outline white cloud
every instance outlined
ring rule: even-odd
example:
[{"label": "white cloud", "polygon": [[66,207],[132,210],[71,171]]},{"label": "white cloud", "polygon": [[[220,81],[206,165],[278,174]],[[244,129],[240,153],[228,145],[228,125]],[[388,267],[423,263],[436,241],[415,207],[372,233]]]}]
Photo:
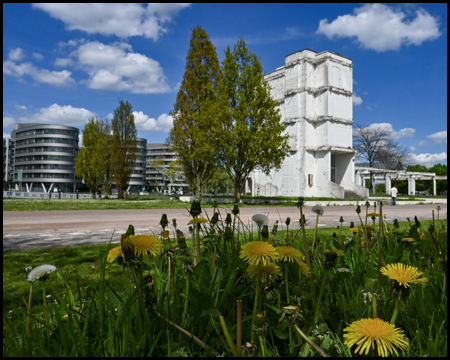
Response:
[{"label": "white cloud", "polygon": [[135,123],[138,130],[147,131],[161,131],[168,132],[173,126],[173,119],[171,116],[164,113],[159,116],[158,119],[151,118],[147,115],[140,111],[134,111],[133,114],[135,117]]},{"label": "white cloud", "polygon": [[412,128],[406,128],[402,129],[396,133],[396,138],[411,138],[413,137],[416,130]]},{"label": "white cloud", "polygon": [[151,4],[145,5],[133,3],[57,3],[59,4],[51,3],[44,4],[33,4],[34,8],[42,10],[46,12],[52,17],[60,20],[64,22],[67,30],[80,30],[91,34],[96,33],[107,35],[117,35],[118,37],[125,38],[132,36],[143,36],[154,40],[158,40],[159,36],[168,31],[164,24],[171,21],[174,16],[181,10],[189,6],[189,4]]},{"label": "white cloud", "polygon": [[420,146],[424,146],[428,144],[428,141],[424,140],[420,141],[419,141],[418,145]]},{"label": "white cloud", "polygon": [[11,60],[16,61],[21,61],[25,56],[25,55],[24,51],[20,48],[18,46],[18,48],[10,50],[8,54],[8,58]]},{"label": "white cloud", "polygon": [[367,107],[367,108],[369,111],[372,110],[372,107],[368,106]]},{"label": "white cloud", "polygon": [[72,126],[77,127],[83,127],[84,125],[90,118],[95,116],[95,113],[83,108],[77,108],[70,105],[58,105],[56,103],[47,108],[41,108],[38,112],[28,116],[21,117],[14,122],[21,123],[39,123],[56,124]]},{"label": "white cloud", "polygon": [[15,119],[12,117],[3,117],[3,128],[6,128],[11,126],[15,123]]},{"label": "white cloud", "polygon": [[354,92],[352,96],[352,101],[354,106],[358,106],[358,105],[362,104],[363,101],[361,97],[357,96]]},{"label": "white cloud", "polygon": [[58,71],[50,71],[46,69],[39,69],[30,63],[25,63],[17,64],[10,60],[3,61],[3,74],[15,77],[22,77],[28,75],[32,77],[36,82],[43,83],[56,86],[61,87],[69,86],[75,84],[75,80],[71,76],[71,72],[66,70]]},{"label": "white cloud", "polygon": [[88,87],[94,89],[122,91],[128,91],[134,93],[163,93],[173,91],[168,84],[162,68],[158,62],[144,55],[133,52],[131,45],[122,42],[109,45],[103,44],[97,41],[81,44],[77,50],[73,51],[71,55],[76,58],[78,63],[89,75],[87,82]]},{"label": "white cloud", "polygon": [[414,152],[415,150],[416,152],[416,148],[413,146],[411,146],[410,149],[410,151]]},{"label": "white cloud", "polygon": [[3,133],[3,138],[10,138],[11,137],[10,134]]},{"label": "white cloud", "polygon": [[417,155],[413,153],[409,154],[412,163],[417,164],[427,164],[429,165],[447,160],[447,152],[443,152],[438,154],[438,153],[433,154],[427,153]]},{"label": "white cloud", "polygon": [[26,106],[22,105],[15,105],[15,109],[16,108],[19,110],[25,110],[28,108]]},{"label": "white cloud", "polygon": [[427,138],[431,139],[433,142],[434,143],[438,144],[443,142],[446,143],[447,143],[447,131],[445,130],[446,131],[441,131],[427,136]]},{"label": "white cloud", "polygon": [[72,66],[76,63],[71,59],[69,58],[57,58],[54,63],[54,65],[58,67],[63,67]]},{"label": "white cloud", "polygon": [[427,40],[433,40],[440,36],[438,20],[422,9],[417,10],[415,19],[405,19],[406,15],[401,11],[383,4],[366,4],[359,8],[355,8],[353,15],[349,14],[340,16],[329,24],[327,19],[321,19],[317,33],[323,34],[329,38],[338,37],[356,37],[361,46],[380,52],[391,50],[398,50],[402,44],[411,45],[411,44],[418,45]]},{"label": "white cloud", "polygon": [[416,130],[412,128],[406,128],[402,129],[399,131],[395,131],[391,123],[374,123],[369,126],[369,127],[374,129],[379,128],[386,128],[392,133],[392,137],[395,139],[406,138],[411,138],[413,137]]},{"label": "white cloud", "polygon": [[35,60],[37,61],[41,61],[45,58],[44,57],[42,54],[38,53],[33,53],[32,55]]}]

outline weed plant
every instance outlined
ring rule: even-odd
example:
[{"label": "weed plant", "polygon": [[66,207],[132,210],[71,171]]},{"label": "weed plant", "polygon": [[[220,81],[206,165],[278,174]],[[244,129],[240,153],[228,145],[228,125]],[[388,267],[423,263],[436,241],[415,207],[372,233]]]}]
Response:
[{"label": "weed plant", "polygon": [[[3,356],[326,356],[352,356],[356,354],[407,356],[447,356],[447,220],[437,211],[433,221],[427,223],[412,219],[404,228],[395,221],[391,225],[383,222],[382,207],[366,219],[358,206],[357,211],[362,218],[359,225],[332,230],[314,229],[309,242],[303,229],[289,231],[290,218],[279,221],[288,231],[278,231],[278,223],[269,230],[262,216],[256,217],[258,232],[254,233],[239,218],[239,209],[236,205],[227,218],[220,219],[218,214],[207,220],[200,217],[200,203],[190,209],[193,233],[187,237],[177,230],[175,218],[169,229],[167,217],[161,217],[161,236],[136,235],[132,226],[122,236],[120,245],[98,246],[99,253],[93,270],[98,278],[86,285],[83,269],[84,261],[92,263],[95,254],[92,250],[73,258],[74,272],[69,275],[65,267],[29,285],[31,303],[22,297],[22,312],[6,309],[4,294]],[[371,324],[372,339],[364,338],[365,324]],[[301,198],[298,203],[299,211],[291,219],[302,218],[303,207]],[[404,272],[391,270],[390,266],[406,266]],[[379,224],[372,226],[371,216],[379,216]],[[324,211],[316,208],[318,218]]]}]

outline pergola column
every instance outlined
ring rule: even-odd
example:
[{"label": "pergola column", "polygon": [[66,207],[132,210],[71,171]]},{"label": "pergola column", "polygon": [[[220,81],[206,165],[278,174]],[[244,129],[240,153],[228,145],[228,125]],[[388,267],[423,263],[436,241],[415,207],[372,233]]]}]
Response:
[{"label": "pergola column", "polygon": [[385,192],[388,195],[392,194],[391,193],[391,179],[390,175],[387,175],[386,173]]},{"label": "pergola column", "polygon": [[434,177],[432,178],[433,182],[433,196],[436,196],[437,192],[436,191],[436,178]]},{"label": "pergola column", "polygon": [[411,195],[415,195],[416,188],[415,179],[412,175],[409,179],[408,177],[408,194]]}]

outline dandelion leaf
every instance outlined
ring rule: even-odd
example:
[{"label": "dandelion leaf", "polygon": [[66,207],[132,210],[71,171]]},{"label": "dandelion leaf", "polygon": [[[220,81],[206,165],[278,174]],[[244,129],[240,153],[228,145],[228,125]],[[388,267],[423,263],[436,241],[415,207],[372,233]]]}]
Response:
[{"label": "dandelion leaf", "polygon": [[206,293],[201,292],[196,289],[191,289],[189,294],[189,298],[188,309],[190,317],[194,319],[200,317],[200,316],[204,310],[214,309],[214,303],[210,296]]},{"label": "dandelion leaf", "polygon": [[211,269],[207,262],[206,261],[202,261],[196,265],[192,273],[194,279],[198,290],[201,291],[207,290],[210,286],[211,273]]},{"label": "dandelion leaf", "polygon": [[420,241],[420,237],[418,229],[416,225],[412,225],[409,231],[409,237],[413,238],[416,241]]}]

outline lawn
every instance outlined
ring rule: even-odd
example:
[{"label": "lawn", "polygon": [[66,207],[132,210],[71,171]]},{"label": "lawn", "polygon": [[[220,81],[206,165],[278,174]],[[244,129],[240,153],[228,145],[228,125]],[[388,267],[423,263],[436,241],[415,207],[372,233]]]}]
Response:
[{"label": "lawn", "polygon": [[[354,356],[356,347],[348,345],[345,335],[351,331],[349,325],[359,321],[379,321],[379,326],[395,326],[401,332],[394,347],[403,356],[446,356],[447,347],[446,220],[399,223],[398,227],[388,223],[384,229],[370,229],[326,228],[306,230],[304,239],[300,230],[273,232],[264,227],[258,233],[234,234],[225,221],[214,226],[208,222],[202,225],[198,244],[203,254],[194,268],[192,239],[186,239],[187,248],[183,249],[183,240],[170,233],[167,241],[156,239],[161,253],[156,257],[135,258],[133,254],[144,246],[149,251],[156,249],[151,243],[132,242],[131,259],[126,269],[116,262],[106,263],[107,252],[115,245],[89,245],[17,251],[3,252],[3,356],[149,356],[233,356],[241,354],[247,356]],[[416,267],[418,271],[407,289],[379,272],[379,259],[383,265],[400,263]],[[45,305],[43,300],[44,282],[35,282],[32,287],[29,317],[27,322],[28,297],[31,287],[26,280],[28,268],[50,263],[58,269],[45,283]],[[258,259],[251,253],[249,245],[259,247],[263,258],[273,261],[264,265],[252,265]],[[277,257],[284,252],[296,260],[283,262]],[[380,350],[375,343],[367,345],[375,356]],[[297,255],[299,250],[305,255],[305,242],[309,248],[308,257]],[[245,264],[241,257],[248,256]]]}]

